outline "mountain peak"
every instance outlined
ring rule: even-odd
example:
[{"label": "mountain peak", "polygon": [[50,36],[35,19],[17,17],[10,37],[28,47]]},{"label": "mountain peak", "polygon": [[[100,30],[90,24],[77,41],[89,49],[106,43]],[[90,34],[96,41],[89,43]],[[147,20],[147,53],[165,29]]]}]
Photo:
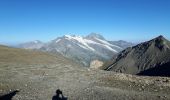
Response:
[{"label": "mountain peak", "polygon": [[[161,35],[149,41],[141,43],[137,45],[130,48],[128,48],[119,53],[117,57],[114,58],[112,62],[108,67],[107,64],[105,70],[112,70],[117,72],[121,72],[131,74],[136,74],[140,73],[149,69],[156,68],[156,69],[162,65],[163,64],[167,64],[165,63],[170,62],[170,55],[169,57],[170,51],[170,44],[169,40],[166,39]],[[156,71],[155,74],[156,75],[158,75]]]},{"label": "mountain peak", "polygon": [[161,35],[151,40],[150,42],[155,44],[155,46],[161,49],[167,47],[169,48],[170,42],[165,38]]},{"label": "mountain peak", "polygon": [[163,37],[165,36],[161,35],[157,37],[153,40],[165,40],[167,39]]},{"label": "mountain peak", "polygon": [[97,33],[90,33],[90,34],[85,37],[88,38],[96,38],[104,40],[106,39],[101,35]]},{"label": "mountain peak", "polygon": [[82,36],[76,35],[64,35],[65,38],[82,38]]},{"label": "mountain peak", "polygon": [[159,35],[158,38],[164,38],[163,35]]},{"label": "mountain peak", "polygon": [[34,40],[36,41],[32,41],[35,43],[43,43],[39,40]]}]

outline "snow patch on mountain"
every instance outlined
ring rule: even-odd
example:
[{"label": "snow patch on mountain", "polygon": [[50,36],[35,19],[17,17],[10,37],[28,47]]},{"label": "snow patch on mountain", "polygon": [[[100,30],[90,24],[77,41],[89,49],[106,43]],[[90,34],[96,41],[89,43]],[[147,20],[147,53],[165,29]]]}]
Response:
[{"label": "snow patch on mountain", "polygon": [[119,52],[113,49],[107,45],[104,45],[106,48],[114,52],[118,53]]},{"label": "snow patch on mountain", "polygon": [[40,42],[37,40],[35,40],[34,43],[36,43],[36,44]]},{"label": "snow patch on mountain", "polygon": [[84,39],[80,36],[75,36],[65,35],[66,39],[67,39],[72,41],[73,39],[73,43],[75,41],[79,42],[79,46],[87,49],[88,48],[90,50],[95,51],[95,49],[91,47],[87,44],[86,40]]},{"label": "snow patch on mountain", "polygon": [[96,38],[94,38],[100,42],[96,42],[92,40],[84,38],[80,36],[75,36],[65,35],[64,37],[68,40],[74,42],[76,41],[77,43],[78,41],[77,45],[85,49],[90,49],[88,50],[96,51],[95,48],[91,47],[90,44],[94,44],[100,46],[101,46],[113,52],[117,53],[119,52],[111,47],[115,47],[121,49],[123,49],[121,47],[113,45],[108,42],[107,41]]},{"label": "snow patch on mountain", "polygon": [[106,45],[116,47],[120,49],[123,49],[121,47],[111,44],[108,42],[107,41],[96,38],[95,39]]},{"label": "snow patch on mountain", "polygon": [[57,39],[56,42],[57,44],[60,40],[61,42],[61,39]]}]

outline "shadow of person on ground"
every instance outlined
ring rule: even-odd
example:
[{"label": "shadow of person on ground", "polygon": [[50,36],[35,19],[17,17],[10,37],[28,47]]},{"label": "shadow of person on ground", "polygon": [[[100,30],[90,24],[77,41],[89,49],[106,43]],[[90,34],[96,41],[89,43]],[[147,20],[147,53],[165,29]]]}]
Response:
[{"label": "shadow of person on ground", "polygon": [[64,97],[61,90],[59,89],[56,90],[56,96],[55,94],[52,98],[52,100],[67,100],[67,97]]},{"label": "shadow of person on ground", "polygon": [[14,96],[20,91],[16,90],[14,91],[4,95],[0,96],[0,100],[12,100],[13,96]]}]

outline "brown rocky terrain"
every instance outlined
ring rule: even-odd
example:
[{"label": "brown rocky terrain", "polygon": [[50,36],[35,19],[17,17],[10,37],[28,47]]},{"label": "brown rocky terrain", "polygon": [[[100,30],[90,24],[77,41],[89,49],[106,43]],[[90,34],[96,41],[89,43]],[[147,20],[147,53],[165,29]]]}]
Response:
[{"label": "brown rocky terrain", "polygon": [[13,98],[13,100],[51,100],[57,89],[61,89],[64,95],[64,96],[68,97],[68,100],[170,100],[170,78],[166,77],[148,77],[132,75],[118,73],[110,71],[106,71],[89,69],[82,67],[65,58],[60,55],[55,56],[41,52],[36,52],[19,49],[10,48],[2,46],[0,46],[0,88],[0,95],[3,95],[15,90],[20,90]]}]

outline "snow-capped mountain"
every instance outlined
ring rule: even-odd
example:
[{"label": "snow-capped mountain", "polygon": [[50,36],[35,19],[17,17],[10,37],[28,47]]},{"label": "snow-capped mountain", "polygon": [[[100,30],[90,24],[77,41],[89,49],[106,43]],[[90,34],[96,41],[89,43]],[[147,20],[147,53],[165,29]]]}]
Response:
[{"label": "snow-capped mountain", "polygon": [[[26,49],[37,49],[48,52],[53,53],[59,53],[65,56],[66,57],[71,59],[75,61],[84,65],[85,66],[89,66],[91,61],[95,60],[104,61],[105,61],[112,58],[113,56],[111,55],[116,55],[125,48],[128,47],[123,45],[118,45],[118,43],[116,42],[107,41],[104,37],[100,35],[95,33],[92,33],[85,37],[73,35],[64,35],[63,37],[59,37],[49,42],[42,45],[38,48],[36,46],[32,45],[32,47],[27,46],[29,47]],[[27,44],[26,46],[22,46],[25,48],[26,48]],[[127,42],[127,44],[131,44],[129,43]],[[34,48],[35,47],[37,48]]]},{"label": "snow-capped mountain", "polygon": [[19,46],[19,48],[30,49],[40,49],[44,44],[44,43],[38,40],[34,40],[36,41],[26,42],[28,43],[19,44],[18,48]]},{"label": "snow-capped mountain", "polygon": [[90,62],[94,60],[98,60],[103,61],[110,59],[112,56],[110,55],[115,55],[117,54],[124,49],[123,47],[116,45],[115,44],[108,41],[102,36],[98,34],[94,33],[91,34],[85,37],[73,35],[65,35],[62,37],[60,37],[44,45],[41,49],[41,50],[50,52],[54,53],[58,52],[65,56],[74,60],[84,65],[85,66],[89,66]]}]

